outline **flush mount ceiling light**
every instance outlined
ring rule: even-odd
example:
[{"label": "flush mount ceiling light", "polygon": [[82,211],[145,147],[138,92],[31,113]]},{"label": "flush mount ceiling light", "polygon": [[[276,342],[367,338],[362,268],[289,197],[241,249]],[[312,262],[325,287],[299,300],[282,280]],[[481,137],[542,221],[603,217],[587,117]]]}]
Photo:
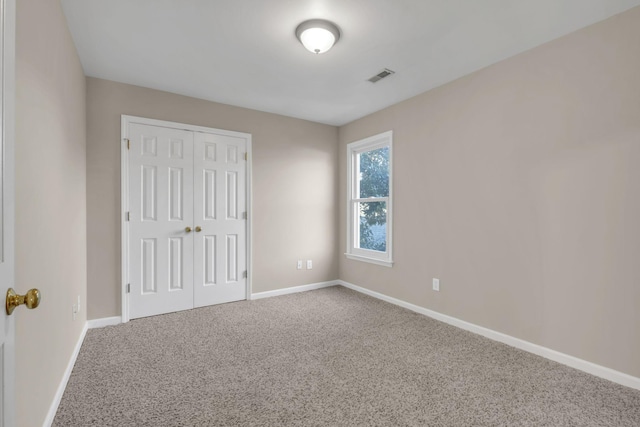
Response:
[{"label": "flush mount ceiling light", "polygon": [[321,19],[313,19],[302,22],[296,29],[296,36],[306,49],[317,54],[323,53],[329,50],[340,38],[340,31],[336,25],[329,21]]}]

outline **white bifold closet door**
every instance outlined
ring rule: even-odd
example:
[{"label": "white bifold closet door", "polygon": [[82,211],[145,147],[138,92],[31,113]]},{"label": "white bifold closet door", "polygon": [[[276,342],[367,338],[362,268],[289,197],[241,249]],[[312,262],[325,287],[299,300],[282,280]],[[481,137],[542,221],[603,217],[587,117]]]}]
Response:
[{"label": "white bifold closet door", "polygon": [[130,242],[130,319],[193,308],[193,239],[193,232],[186,232],[187,227],[193,227],[193,132],[131,123],[129,130],[130,148],[129,152]]},{"label": "white bifold closet door", "polygon": [[194,306],[199,307],[221,303],[246,299],[246,279],[244,275],[246,268],[246,163],[245,158],[246,142],[243,138],[205,133],[195,133],[194,156],[194,189],[195,199],[194,224],[202,230],[195,233],[194,261]]},{"label": "white bifold closet door", "polygon": [[129,318],[137,318],[215,304],[246,299],[246,181],[246,139],[222,134],[195,132],[164,127],[130,123],[128,131],[130,144],[129,155],[129,265],[130,271]]}]

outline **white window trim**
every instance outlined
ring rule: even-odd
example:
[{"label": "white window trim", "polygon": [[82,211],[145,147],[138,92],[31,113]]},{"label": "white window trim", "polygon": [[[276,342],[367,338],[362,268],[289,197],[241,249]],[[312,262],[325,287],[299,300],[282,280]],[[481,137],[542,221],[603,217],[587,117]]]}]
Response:
[{"label": "white window trim", "polygon": [[[347,178],[348,182],[347,195],[347,251],[345,255],[348,259],[367,262],[388,267],[393,267],[392,245],[393,239],[393,213],[392,209],[393,201],[393,135],[392,130],[354,142],[347,144]],[[357,169],[355,163],[358,154],[364,152],[380,148],[389,146],[389,197],[366,199],[372,201],[380,200],[387,202],[387,239],[386,252],[382,252],[356,248],[355,245],[355,236],[354,219],[356,214],[354,208],[355,202],[362,199],[354,199],[356,181],[353,178],[353,174]]]}]

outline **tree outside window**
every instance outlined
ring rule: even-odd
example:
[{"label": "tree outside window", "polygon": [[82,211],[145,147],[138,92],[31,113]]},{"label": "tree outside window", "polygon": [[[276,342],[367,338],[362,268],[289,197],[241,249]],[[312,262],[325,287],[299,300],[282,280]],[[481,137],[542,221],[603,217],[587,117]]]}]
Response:
[{"label": "tree outside window", "polygon": [[[388,197],[389,193],[389,146],[378,149],[364,152],[359,155],[359,179],[360,199]],[[360,233],[359,248],[385,252],[386,246],[387,203],[383,201],[359,202]]]}]

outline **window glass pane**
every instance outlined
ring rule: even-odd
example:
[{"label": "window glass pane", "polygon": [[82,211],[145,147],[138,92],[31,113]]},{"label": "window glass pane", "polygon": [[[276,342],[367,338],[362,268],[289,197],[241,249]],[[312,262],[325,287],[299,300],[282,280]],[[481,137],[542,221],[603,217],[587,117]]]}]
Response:
[{"label": "window glass pane", "polygon": [[387,209],[386,202],[379,202],[363,202],[357,203],[359,226],[359,248],[383,252],[386,252],[387,234],[386,226],[387,218]]},{"label": "window glass pane", "polygon": [[384,197],[388,197],[389,193],[389,146],[378,149],[365,152],[359,154],[359,194],[355,198]]}]

